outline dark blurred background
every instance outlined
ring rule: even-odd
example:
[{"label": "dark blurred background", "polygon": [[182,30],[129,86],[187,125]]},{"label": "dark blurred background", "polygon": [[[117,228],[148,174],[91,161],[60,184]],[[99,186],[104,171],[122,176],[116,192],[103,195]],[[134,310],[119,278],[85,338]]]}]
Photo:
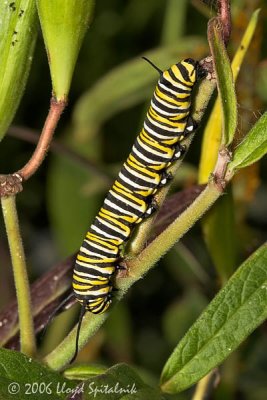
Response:
[{"label": "dark blurred background", "polygon": [[[17,200],[19,216],[31,283],[59,262],[77,250],[112,181],[126,157],[141,126],[157,77],[155,73],[140,57],[155,50],[153,61],[163,69],[183,57],[202,58],[209,53],[206,37],[207,22],[216,12],[216,2],[147,0],[143,2],[135,0],[111,0],[96,3],[93,21],[87,33],[77,62],[70,93],[68,107],[62,117],[55,135],[57,147],[50,152],[39,170],[25,185]],[[132,362],[149,382],[156,382],[165,362],[175,345],[220,288],[221,282],[204,240],[200,222],[164,258],[144,279],[136,284],[114,311],[105,325],[82,352],[80,359],[109,366],[121,361]],[[233,30],[228,51],[232,59],[253,11],[258,7],[262,8],[260,21],[251,46],[245,58],[237,84],[237,92],[239,107],[239,125],[237,142],[241,140],[266,108],[267,79],[266,6],[265,1],[232,0]],[[21,104],[8,134],[1,143],[0,172],[5,173],[16,171],[29,159],[35,146],[27,140],[29,132],[36,138],[42,128],[49,106],[51,87],[48,64],[43,42],[40,33],[27,86]],[[267,211],[266,158],[258,164],[248,168],[236,178],[233,184],[233,207],[236,260],[235,269],[267,238]],[[262,400],[267,398],[266,374],[267,370],[267,356],[263,350],[267,343],[266,325],[262,325],[236,352],[229,357],[221,368],[221,382],[213,398],[220,399],[243,399]],[[208,116],[206,115],[172,188],[172,193],[196,184],[203,129]],[[1,295],[0,304],[3,308],[15,296],[8,248],[2,217],[0,223]],[[62,323],[55,321],[53,344],[63,336]],[[44,346],[47,352],[52,345],[51,335]],[[176,398],[188,399],[190,391]],[[74,318],[73,314],[64,318],[69,320]]]}]

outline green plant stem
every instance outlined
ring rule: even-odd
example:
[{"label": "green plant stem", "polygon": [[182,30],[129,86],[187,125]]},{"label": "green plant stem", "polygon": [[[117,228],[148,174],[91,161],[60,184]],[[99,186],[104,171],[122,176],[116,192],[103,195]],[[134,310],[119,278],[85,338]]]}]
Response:
[{"label": "green plant stem", "polygon": [[[133,260],[127,261],[128,271],[128,276],[123,278],[118,277],[116,285],[120,290],[114,300],[114,304],[122,298],[131,285],[141,278],[147,272],[151,269],[154,265],[190,228],[210,207],[218,198],[222,193],[215,183],[211,181],[197,199],[163,232],[153,241]],[[70,360],[74,352],[76,332],[76,326],[66,338],[62,341],[58,347],[45,358],[45,362],[52,368],[57,370],[63,368]],[[104,322],[110,313],[108,312],[98,315],[88,313],[84,318],[80,333],[79,345],[80,348],[84,346],[88,340]]]},{"label": "green plant stem", "polygon": [[[55,370],[60,370],[66,366],[72,358],[75,350],[75,344],[77,328],[77,324],[65,339],[50,353],[44,358],[44,362],[51,368]],[[84,316],[79,338],[79,348],[81,349],[102,325],[108,317],[110,312],[109,311],[102,314],[96,314],[88,313]],[[115,302],[121,298],[124,292],[120,292],[118,297]]]},{"label": "green plant stem", "polygon": [[30,288],[28,280],[24,251],[19,229],[18,219],[15,200],[15,196],[9,196],[7,197],[2,197],[1,201],[6,230],[11,256],[16,290],[18,307],[20,331],[20,341],[21,351],[29,356],[35,355],[36,347],[33,322],[31,309]]},{"label": "green plant stem", "polygon": [[215,385],[214,385],[217,378],[217,370],[213,370],[209,373],[199,381],[196,387],[196,389],[192,398],[192,400],[204,400],[209,397],[208,396],[210,392]]},{"label": "green plant stem", "polygon": [[[154,240],[144,249],[134,261],[129,261],[127,264],[131,275],[131,271],[137,272],[136,280],[133,276],[130,280],[132,280],[131,284],[149,270],[151,266],[155,264],[194,224],[211,206],[220,196],[222,192],[218,188],[212,181],[190,206],[171,224]],[[128,284],[126,284],[126,288],[128,288]]]}]

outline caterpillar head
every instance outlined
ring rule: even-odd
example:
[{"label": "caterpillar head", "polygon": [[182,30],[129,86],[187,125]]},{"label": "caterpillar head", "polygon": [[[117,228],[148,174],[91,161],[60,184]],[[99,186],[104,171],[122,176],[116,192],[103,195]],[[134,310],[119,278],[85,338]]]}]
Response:
[{"label": "caterpillar head", "polygon": [[189,58],[182,60],[180,63],[176,64],[177,68],[178,68],[183,79],[189,83],[190,81],[193,85],[196,82],[197,78],[197,68],[198,62],[190,58]]},{"label": "caterpillar head", "polygon": [[184,85],[188,87],[192,87],[198,79],[202,78],[206,73],[200,66],[198,61],[196,61],[190,58],[187,58],[174,65],[162,74],[167,80],[175,84],[175,81],[179,82]]},{"label": "caterpillar head", "polygon": [[194,71],[191,72],[192,75],[195,74],[195,80],[198,80],[206,76],[207,75],[207,71],[202,68],[199,62],[190,58],[183,60],[182,63],[186,63],[188,68],[188,65],[191,65]]},{"label": "caterpillar head", "polygon": [[169,69],[164,71],[160,78],[160,83],[162,83],[180,96],[180,93],[186,93],[184,91],[190,91],[193,87],[198,78],[198,62],[190,58],[183,60],[176,64],[172,65]]}]

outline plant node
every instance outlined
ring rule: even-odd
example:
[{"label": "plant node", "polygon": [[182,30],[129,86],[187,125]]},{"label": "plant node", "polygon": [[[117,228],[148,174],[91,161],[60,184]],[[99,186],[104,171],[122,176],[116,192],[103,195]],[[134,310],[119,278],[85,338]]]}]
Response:
[{"label": "plant node", "polygon": [[22,191],[23,187],[22,186],[22,177],[17,173],[13,173],[15,174],[1,175],[0,176],[0,197],[2,197],[13,196]]}]

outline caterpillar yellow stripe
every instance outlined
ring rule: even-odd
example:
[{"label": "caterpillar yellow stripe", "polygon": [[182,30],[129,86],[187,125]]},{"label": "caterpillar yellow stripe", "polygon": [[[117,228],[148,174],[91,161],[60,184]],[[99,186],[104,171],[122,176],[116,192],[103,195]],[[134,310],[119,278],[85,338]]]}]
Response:
[{"label": "caterpillar yellow stripe", "polygon": [[181,157],[185,149],[181,142],[196,128],[196,124],[190,116],[191,94],[197,80],[204,76],[205,72],[200,66],[198,62],[188,58],[179,62],[162,73],[151,61],[147,60],[160,74],[142,129],[135,142],[130,153],[113,185],[109,191],[99,212],[89,229],[79,251],[75,264],[73,276],[73,288],[74,294],[83,307],[83,312],[88,311],[97,314],[106,311],[111,304],[113,287],[112,281],[115,271],[119,268],[120,246],[128,241],[135,226],[151,215],[156,208],[153,197],[162,186],[166,184],[170,177],[166,170],[170,165]]}]

